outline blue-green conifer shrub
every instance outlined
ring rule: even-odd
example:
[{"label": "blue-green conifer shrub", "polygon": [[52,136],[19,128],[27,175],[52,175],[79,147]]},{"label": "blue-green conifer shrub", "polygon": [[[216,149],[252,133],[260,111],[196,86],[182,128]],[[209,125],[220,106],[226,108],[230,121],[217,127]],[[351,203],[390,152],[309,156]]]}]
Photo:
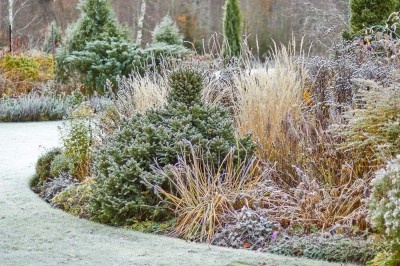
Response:
[{"label": "blue-green conifer shrub", "polygon": [[209,151],[205,156],[217,166],[232,148],[236,148],[236,160],[242,160],[247,155],[252,155],[255,148],[250,135],[237,140],[232,122],[227,113],[222,107],[209,105],[201,102],[202,76],[193,70],[182,70],[171,74],[170,81],[171,90],[167,106],[159,110],[150,110],[143,114],[139,114],[123,124],[120,130],[113,135],[107,140],[107,144],[100,148],[95,159],[95,174],[93,192],[90,202],[90,213],[93,220],[114,225],[124,225],[131,224],[135,221],[154,220],[158,221],[167,219],[171,213],[165,204],[160,203],[160,199],[155,195],[152,185],[157,184],[165,189],[169,189],[167,181],[157,173],[156,168],[162,168],[177,163],[177,156],[189,148],[189,144]]}]

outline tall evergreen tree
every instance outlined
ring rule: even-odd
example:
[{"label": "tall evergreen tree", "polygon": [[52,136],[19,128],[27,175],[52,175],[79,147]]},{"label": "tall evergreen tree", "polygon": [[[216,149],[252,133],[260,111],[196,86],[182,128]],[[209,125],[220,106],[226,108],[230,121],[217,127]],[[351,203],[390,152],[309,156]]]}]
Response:
[{"label": "tall evergreen tree", "polygon": [[242,27],[242,16],[240,8],[239,1],[237,0],[226,0],[224,13],[223,26],[224,42],[223,53],[225,57],[229,57],[238,56],[240,53],[242,39],[241,35]]},{"label": "tall evergreen tree", "polygon": [[79,19],[73,26],[68,36],[66,44],[57,56],[56,74],[58,79],[63,81],[67,81],[71,79],[78,80],[84,84],[87,93],[91,94],[96,91],[102,94],[107,80],[111,80],[115,84],[116,77],[129,74],[132,70],[134,62],[137,56],[137,46],[132,44],[128,41],[127,32],[118,22],[111,9],[109,0],[81,0],[79,4],[81,15]]},{"label": "tall evergreen tree", "polygon": [[350,0],[351,15],[350,22],[352,31],[356,32],[366,27],[376,25],[383,24],[390,15],[392,13],[399,10],[395,10],[399,7],[400,1],[398,0]]},{"label": "tall evergreen tree", "polygon": [[94,41],[104,41],[110,38],[123,41],[127,40],[127,33],[118,22],[110,6],[109,0],[81,0],[79,7],[81,11],[81,16],[74,26],[70,34],[69,34],[66,48],[67,52],[78,51],[84,50],[86,43]]}]

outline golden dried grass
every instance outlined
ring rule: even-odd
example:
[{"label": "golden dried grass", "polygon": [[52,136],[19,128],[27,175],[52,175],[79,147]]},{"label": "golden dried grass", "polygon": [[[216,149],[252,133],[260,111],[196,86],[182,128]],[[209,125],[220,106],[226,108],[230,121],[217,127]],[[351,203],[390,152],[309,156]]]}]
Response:
[{"label": "golden dried grass", "polygon": [[213,167],[212,163],[207,160],[203,150],[192,148],[189,156],[184,156],[180,157],[177,165],[167,171],[159,170],[164,177],[168,178],[175,193],[171,193],[160,187],[156,187],[157,192],[168,200],[171,204],[177,218],[177,223],[173,235],[187,239],[205,241],[209,242],[222,225],[224,216],[245,205],[249,205],[258,193],[258,186],[265,176],[261,168],[261,162],[255,158],[241,162],[235,162],[235,151],[231,150],[225,158],[217,168]]}]

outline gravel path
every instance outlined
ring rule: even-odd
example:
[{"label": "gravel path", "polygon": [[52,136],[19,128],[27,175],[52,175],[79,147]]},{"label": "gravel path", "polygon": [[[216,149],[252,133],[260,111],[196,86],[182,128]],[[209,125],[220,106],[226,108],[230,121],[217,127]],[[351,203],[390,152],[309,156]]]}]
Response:
[{"label": "gravel path", "polygon": [[37,158],[44,150],[42,146],[49,148],[56,146],[58,141],[57,122],[29,123],[0,124],[0,265],[155,265],[308,265],[336,265],[323,262],[277,256],[269,254],[215,247],[211,247],[201,244],[188,243],[182,240],[140,233],[107,226],[76,218],[60,210],[53,209],[30,190],[27,183],[34,172],[34,165]]}]

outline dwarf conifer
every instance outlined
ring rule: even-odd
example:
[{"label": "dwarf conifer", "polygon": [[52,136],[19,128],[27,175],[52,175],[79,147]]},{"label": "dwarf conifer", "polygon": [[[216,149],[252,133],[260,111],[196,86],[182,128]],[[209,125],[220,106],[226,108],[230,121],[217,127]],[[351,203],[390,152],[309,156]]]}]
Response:
[{"label": "dwarf conifer", "polygon": [[202,76],[193,70],[183,70],[172,74],[170,80],[171,92],[169,96],[167,106],[158,110],[150,110],[143,114],[139,114],[121,126],[121,130],[107,140],[107,144],[98,151],[95,161],[95,179],[90,208],[93,220],[116,225],[130,224],[135,220],[165,220],[170,213],[167,207],[159,203],[159,198],[155,195],[152,187],[149,183],[164,187],[168,191],[168,182],[154,170],[158,167],[164,168],[177,163],[177,157],[190,150],[190,145],[201,148],[207,152],[204,159],[218,166],[231,149],[235,149],[235,160],[241,161],[247,154],[252,155],[255,148],[250,135],[237,140],[232,122],[227,113],[222,107],[209,105],[201,102]]}]

